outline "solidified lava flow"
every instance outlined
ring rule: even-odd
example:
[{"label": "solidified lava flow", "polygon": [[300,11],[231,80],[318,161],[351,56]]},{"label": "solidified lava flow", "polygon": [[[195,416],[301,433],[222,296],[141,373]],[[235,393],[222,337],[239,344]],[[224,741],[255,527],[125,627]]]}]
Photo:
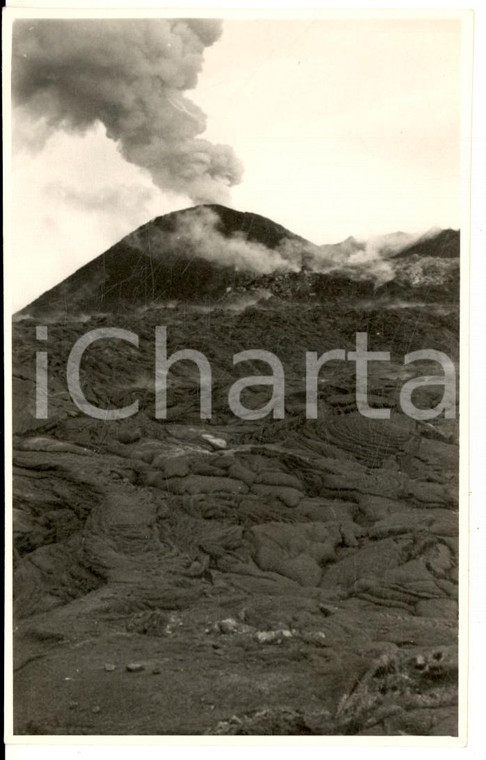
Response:
[{"label": "solidified lava flow", "polygon": [[[317,249],[264,217],[213,207],[219,218],[220,244],[232,254],[222,261],[196,255],[177,239],[179,212],[150,222],[16,315],[13,328],[14,514],[14,710],[16,734],[153,735],[174,734],[457,735],[458,529],[458,415],[440,415],[429,421],[412,420],[402,410],[399,392],[415,371],[402,360],[408,352],[429,348],[446,353],[458,368],[458,234],[448,230],[388,256],[394,276],[378,283],[342,263],[334,271],[317,264]],[[269,372],[257,361],[234,367],[233,355],[252,348],[274,352],[285,369],[285,418],[238,419],[228,407],[228,390],[237,378]],[[370,351],[390,351],[390,361],[368,363],[368,404],[390,410],[390,419],[368,419],[359,412],[354,364],[335,360],[321,370],[317,419],[306,419],[305,353],[355,348],[355,335],[367,332]],[[169,352],[191,347],[207,356],[212,372],[212,417],[201,420],[199,374],[193,361],[177,361],[169,372],[167,420],[155,418],[154,336],[156,326],[167,326]],[[99,340],[82,357],[80,380],[86,398],[97,407],[114,409],[139,401],[138,412],[125,420],[99,420],[84,414],[72,400],[66,382],[66,364],[72,347],[89,329],[118,327],[138,335],[138,348],[123,340]],[[48,351],[48,417],[36,419],[36,351]],[[422,384],[413,397],[418,408],[432,409],[441,402],[443,386]],[[256,410],[268,403],[270,387],[253,384],[241,394],[246,408]],[[270,250],[276,268],[245,269],[245,260]],[[47,342],[36,339],[37,325],[48,326]]]}]

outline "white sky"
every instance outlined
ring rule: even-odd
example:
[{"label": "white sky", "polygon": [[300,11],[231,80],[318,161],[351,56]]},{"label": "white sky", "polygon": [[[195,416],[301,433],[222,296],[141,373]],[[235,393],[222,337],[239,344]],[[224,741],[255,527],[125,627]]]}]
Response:
[{"label": "white sky", "polygon": [[[452,20],[346,20],[255,21],[225,20],[222,38],[205,52],[205,66],[196,89],[187,94],[208,114],[207,139],[230,144],[246,168],[243,183],[232,190],[232,206],[262,214],[317,243],[335,242],[351,235],[361,237],[401,230],[414,233],[434,226],[458,228],[460,220],[460,22]],[[58,132],[38,151],[18,146],[20,133],[35,145],[36,131],[24,118],[14,120],[13,192],[14,310],[21,307],[150,218],[191,204],[187,199],[156,190],[147,174],[122,159],[100,125],[82,138]]]}]

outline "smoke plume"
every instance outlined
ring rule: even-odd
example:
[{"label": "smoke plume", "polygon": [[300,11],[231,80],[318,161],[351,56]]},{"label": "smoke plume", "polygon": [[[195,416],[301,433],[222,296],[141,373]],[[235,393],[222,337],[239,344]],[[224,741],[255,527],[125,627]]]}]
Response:
[{"label": "smoke plume", "polygon": [[196,202],[225,202],[229,187],[241,181],[242,167],[229,146],[211,143],[199,137],[205,130],[206,118],[203,112],[182,93],[195,87],[202,67],[205,48],[212,45],[221,35],[221,22],[209,19],[64,20],[17,20],[14,25],[12,79],[14,102],[38,122],[40,133],[45,137],[59,129],[82,134],[99,121],[104,125],[107,136],[116,142],[121,153],[126,160],[149,171],[155,184],[161,188],[189,196]]},{"label": "smoke plume", "polygon": [[308,266],[312,271],[344,277],[357,281],[364,280],[374,281],[377,287],[394,280],[404,285],[417,286],[443,285],[459,265],[456,259],[438,259],[431,257],[414,255],[402,260],[396,256],[419,241],[423,242],[439,233],[435,227],[424,233],[411,234],[399,232],[378,236],[373,236],[366,240],[358,240],[352,237],[340,243],[315,247],[312,252],[312,260]]},{"label": "smoke plume", "polygon": [[221,220],[215,209],[209,206],[200,206],[178,215],[173,231],[163,230],[152,224],[142,227],[129,235],[125,240],[128,245],[142,253],[149,246],[151,256],[164,258],[168,251],[179,256],[181,260],[197,257],[233,268],[238,271],[262,275],[282,274],[302,272],[330,275],[351,280],[373,282],[377,288],[394,279],[403,286],[418,287],[444,285],[456,272],[459,264],[457,259],[445,259],[415,255],[402,259],[395,255],[419,240],[426,240],[434,231],[420,235],[397,233],[371,238],[365,241],[349,238],[341,243],[319,246],[297,237],[284,237],[276,247],[271,248],[260,242],[248,238],[245,233],[234,231],[230,234],[224,234],[221,229]]},{"label": "smoke plume", "polygon": [[[263,275],[278,272],[300,271],[301,259],[288,250],[285,243],[273,250],[259,242],[248,240],[244,234],[236,232],[229,236],[223,235],[219,228],[220,218],[214,210],[208,207],[201,206],[179,216],[174,232],[161,231],[153,228],[150,233],[150,249],[152,255],[164,257],[166,250],[170,250],[188,258],[195,256],[227,266],[233,266],[237,270]],[[127,238],[127,242],[133,247],[143,250],[146,245],[146,240],[142,231],[138,229]]]}]

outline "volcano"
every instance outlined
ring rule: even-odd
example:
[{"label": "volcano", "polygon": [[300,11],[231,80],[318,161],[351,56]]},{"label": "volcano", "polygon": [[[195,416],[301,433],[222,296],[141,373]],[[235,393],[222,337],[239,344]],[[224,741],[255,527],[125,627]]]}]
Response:
[{"label": "volcano", "polygon": [[[188,209],[151,220],[15,315],[13,327],[13,476],[15,733],[21,735],[457,735],[458,523],[458,431],[456,406],[440,412],[444,390],[440,366],[433,362],[405,363],[407,353],[427,348],[444,353],[459,367],[459,235],[450,229],[378,254],[378,268],[355,238],[322,249],[266,218],[213,205]],[[306,419],[306,352],[355,351],[357,333],[366,333],[370,351],[390,352],[390,361],[369,361],[366,400],[373,409],[390,411],[389,419],[372,419],[360,414],[362,395],[352,363],[333,359],[320,372],[317,389],[318,419]],[[212,416],[200,419],[201,378],[195,361],[176,360],[169,372],[167,419],[155,418],[154,334],[160,325],[167,329],[169,355],[190,347],[209,359],[212,375]],[[257,378],[270,370],[260,358],[236,364],[234,357],[251,348],[274,353],[285,368],[285,417],[234,418],[228,407],[228,390],[237,378],[250,379],[240,396],[246,409],[259,412],[268,403],[271,389]],[[79,385],[87,400],[99,409],[117,409],[137,403],[137,412],[124,419],[97,419],[82,411],[66,384],[67,363],[74,346],[89,333],[99,338],[85,349],[79,369]],[[433,410],[429,419],[412,419],[403,411],[403,385],[426,372],[430,379],[412,392],[416,409]],[[103,339],[102,328],[123,329],[133,339]],[[46,401],[46,414],[37,414],[39,399]]]},{"label": "volcano", "polygon": [[274,249],[285,240],[307,244],[304,240],[272,221],[256,214],[239,212],[219,205],[203,205],[168,214],[148,222],[36,300],[24,310],[33,314],[65,309],[73,313],[90,309],[123,311],[127,308],[143,305],[149,302],[173,299],[195,301],[214,301],[223,297],[229,287],[253,284],[257,274],[250,270],[239,272],[236,268],[221,261],[204,258],[190,241],[185,241],[185,245],[178,244],[179,225],[196,220],[201,209],[213,212],[217,217],[217,230],[223,241],[240,234],[248,242],[257,242],[264,249]]},{"label": "volcano", "polygon": [[[23,309],[21,313],[37,316],[52,313],[77,314],[94,310],[120,313],[149,304],[166,302],[172,300],[213,304],[226,300],[229,292],[247,294],[262,292],[291,300],[337,300],[375,297],[438,301],[458,299],[459,232],[443,230],[409,245],[404,242],[403,250],[390,254],[384,244],[383,261],[393,261],[393,271],[385,282],[376,279],[372,270],[348,265],[349,257],[363,250],[363,244],[352,238],[334,245],[317,246],[268,219],[253,213],[245,213],[214,204],[193,207],[157,218],[143,225]],[[244,252],[245,243],[254,257],[234,263],[224,248],[236,244]],[[210,214],[210,242],[205,244],[205,252],[201,253],[201,239],[207,228],[200,229],[201,214]],[[265,261],[277,253],[279,257],[274,265],[265,267]],[[436,264],[446,260],[440,270]],[[213,242],[216,250],[208,252]]]}]

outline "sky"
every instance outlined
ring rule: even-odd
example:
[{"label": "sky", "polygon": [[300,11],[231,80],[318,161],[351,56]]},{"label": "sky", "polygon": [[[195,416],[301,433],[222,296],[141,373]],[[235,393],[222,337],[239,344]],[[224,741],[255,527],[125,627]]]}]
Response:
[{"label": "sky", "polygon": [[[227,205],[266,216],[317,244],[337,242],[351,235],[361,238],[398,231],[415,233],[435,227],[460,227],[460,23],[452,19],[375,20],[349,18],[345,20],[224,20],[221,37],[204,50],[203,67],[195,87],[184,94],[207,115],[206,140],[230,145],[245,170],[241,182],[232,188]],[[61,124],[50,130],[23,109],[13,108],[12,199],[13,309],[19,309],[150,218],[195,204],[177,185],[157,187],[149,170],[124,158],[102,124],[94,121],[84,132],[67,130]]]}]

